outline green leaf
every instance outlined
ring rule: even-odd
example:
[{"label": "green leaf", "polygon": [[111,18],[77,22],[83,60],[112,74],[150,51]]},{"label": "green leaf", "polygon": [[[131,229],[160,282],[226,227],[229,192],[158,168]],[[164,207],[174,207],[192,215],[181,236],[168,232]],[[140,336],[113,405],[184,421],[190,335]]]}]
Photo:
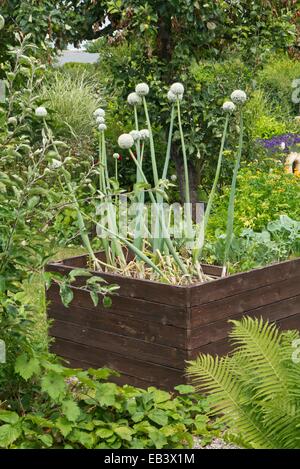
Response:
[{"label": "green leaf", "polygon": [[157,409],[149,412],[148,415],[149,419],[161,426],[167,425],[168,423],[168,417],[166,413],[163,410]]},{"label": "green leaf", "polygon": [[102,380],[106,380],[109,376],[114,375],[118,375],[118,373],[113,370],[107,369],[109,368],[105,368],[95,369],[91,368],[87,370],[89,374],[97,379]]},{"label": "green leaf", "polygon": [[59,417],[55,423],[56,423],[56,426],[60,431],[63,436],[66,437],[70,434],[73,428],[73,424],[64,417]]},{"label": "green leaf", "polygon": [[99,403],[102,406],[113,406],[116,402],[117,389],[117,385],[113,383],[104,383],[98,385],[96,393],[95,398]]},{"label": "green leaf", "polygon": [[98,437],[105,439],[110,437],[115,433],[111,430],[106,428],[99,428],[101,429],[97,429],[96,432],[95,432]]},{"label": "green leaf", "polygon": [[106,308],[110,308],[112,305],[112,301],[110,297],[109,296],[105,296],[103,299],[103,306]]},{"label": "green leaf", "polygon": [[92,300],[95,307],[97,306],[99,302],[99,298],[98,294],[94,291],[90,291],[90,296]]},{"label": "green leaf", "polygon": [[74,295],[72,290],[68,285],[64,284],[60,285],[60,295],[64,306],[67,307],[72,302]]},{"label": "green leaf", "polygon": [[5,424],[0,427],[0,446],[1,448],[5,448],[9,447],[12,443],[18,439],[21,434],[21,428],[18,426],[11,425],[9,424]]},{"label": "green leaf", "polygon": [[179,385],[173,388],[181,394],[190,394],[195,393],[195,388],[193,386],[189,385]]},{"label": "green leaf", "polygon": [[40,368],[39,362],[37,358],[33,357],[29,359],[28,358],[27,354],[24,353],[17,358],[15,365],[15,372],[19,374],[26,381],[39,372]]},{"label": "green leaf", "polygon": [[158,430],[153,430],[149,432],[149,437],[157,449],[162,449],[167,443],[167,438]]},{"label": "green leaf", "polygon": [[120,426],[115,428],[114,427],[114,432],[122,439],[127,441],[131,441],[132,439],[132,435],[134,434],[134,430],[133,430],[128,427],[124,426]]},{"label": "green leaf", "polygon": [[42,434],[44,435],[39,435],[38,438],[46,447],[52,447],[53,443],[53,439],[51,435],[49,434]]},{"label": "green leaf", "polygon": [[86,448],[90,449],[94,446],[95,442],[95,436],[94,434],[75,429],[69,437],[70,441],[73,442],[77,442],[79,443]]},{"label": "green leaf", "polygon": [[62,411],[65,415],[69,421],[74,422],[77,420],[80,414],[80,410],[77,403],[75,401],[71,400],[64,400],[62,403]]},{"label": "green leaf", "polygon": [[15,424],[19,421],[19,417],[17,413],[15,412],[10,411],[6,410],[0,410],[0,420],[6,422],[6,423]]},{"label": "green leaf", "polygon": [[59,400],[65,396],[66,392],[66,384],[63,376],[60,375],[54,372],[50,371],[42,378],[41,383],[41,388],[43,392],[45,392],[55,401]]}]

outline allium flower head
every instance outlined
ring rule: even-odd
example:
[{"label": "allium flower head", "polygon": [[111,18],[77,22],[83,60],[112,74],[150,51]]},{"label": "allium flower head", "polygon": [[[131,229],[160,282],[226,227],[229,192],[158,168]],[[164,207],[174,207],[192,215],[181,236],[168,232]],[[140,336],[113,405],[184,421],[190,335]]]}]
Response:
[{"label": "allium flower head", "polygon": [[138,96],[144,96],[148,95],[150,90],[149,91],[149,86],[145,83],[141,83],[137,85],[136,84],[135,92],[136,92]]},{"label": "allium flower head", "polygon": [[183,95],[185,90],[183,84],[182,84],[178,82],[171,85],[170,90],[173,94],[177,96],[179,95]]},{"label": "allium flower head", "polygon": [[113,158],[117,160],[121,160],[121,155],[118,153],[114,153],[113,156]]},{"label": "allium flower head", "polygon": [[105,115],[105,110],[101,108],[99,108],[94,111],[94,116],[95,118],[99,117],[103,117],[104,119]]},{"label": "allium flower head", "polygon": [[41,106],[35,109],[35,115],[40,118],[43,118],[47,116],[47,111],[45,107]]},{"label": "allium flower head", "polygon": [[12,118],[11,116],[8,120],[8,124],[10,124],[14,126],[17,125],[17,118],[12,116]]},{"label": "allium flower head", "polygon": [[175,95],[171,90],[171,88],[168,92],[167,97],[169,101],[174,103],[175,101],[176,103],[177,99],[182,100],[183,98],[183,94]]},{"label": "allium flower head", "polygon": [[129,134],[131,135],[134,141],[136,141],[140,139],[141,138],[140,133],[140,132],[136,130],[132,130]]},{"label": "allium flower head", "polygon": [[178,181],[177,180],[177,175],[176,174],[172,174],[171,176],[171,180],[174,182]]},{"label": "allium flower head", "polygon": [[96,123],[99,124],[103,124],[105,123],[105,119],[104,117],[98,116],[96,119]]},{"label": "allium flower head", "polygon": [[227,101],[223,104],[222,108],[225,112],[232,113],[236,108],[235,104],[231,101]]},{"label": "allium flower head", "polygon": [[238,105],[242,105],[246,101],[247,97],[246,93],[244,91],[240,90],[235,90],[231,95],[231,100],[232,100],[234,104]]},{"label": "allium flower head", "polygon": [[99,125],[98,128],[100,132],[107,130],[107,126],[103,123]]},{"label": "allium flower head", "polygon": [[0,30],[3,29],[4,25],[5,25],[5,21],[2,15],[0,15]]},{"label": "allium flower head", "polygon": [[140,138],[141,140],[145,140],[150,138],[150,134],[148,129],[142,129],[140,132]]},{"label": "allium flower head", "polygon": [[129,134],[121,134],[118,139],[118,143],[119,147],[123,149],[127,149],[131,148],[134,144],[134,140],[132,136]]},{"label": "allium flower head", "polygon": [[140,105],[142,101],[141,96],[136,93],[137,92],[133,92],[128,95],[127,100],[128,103],[133,106],[138,105]]}]

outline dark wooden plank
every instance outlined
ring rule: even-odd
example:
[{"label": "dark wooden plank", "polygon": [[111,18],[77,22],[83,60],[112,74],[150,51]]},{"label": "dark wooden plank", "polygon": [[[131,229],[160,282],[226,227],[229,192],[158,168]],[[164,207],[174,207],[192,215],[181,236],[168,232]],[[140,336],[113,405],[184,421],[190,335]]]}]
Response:
[{"label": "dark wooden plank", "polygon": [[213,281],[205,283],[201,285],[195,285],[188,287],[190,290],[190,297],[191,305],[194,306],[204,304],[234,295],[240,292],[252,290],[278,282],[287,280],[299,275],[300,269],[300,258],[293,260],[274,264],[260,269],[256,269],[251,271],[233,275],[226,278],[217,279]]},{"label": "dark wooden plank", "polygon": [[127,337],[122,336],[66,322],[55,320],[50,328],[50,334],[55,337],[68,340],[88,346],[99,349],[117,353],[125,357],[139,357],[140,360],[144,360],[148,362],[180,369],[184,367],[184,361],[186,358],[186,352],[180,349],[168,347],[163,345],[149,343]]},{"label": "dark wooden plank", "polygon": [[[230,343],[227,336],[227,338],[210,343],[202,346],[197,349],[193,349],[188,352],[189,360],[194,359],[201,353],[206,353],[214,355],[225,355],[229,353],[234,349]],[[300,314],[295,314],[295,315],[285,318],[276,321],[278,327],[282,330],[300,330]],[[273,320],[269,322],[274,322]]]},{"label": "dark wooden plank", "polygon": [[243,291],[231,296],[212,302],[193,307],[191,310],[191,328],[192,328],[224,319],[229,319],[238,314],[258,308],[264,305],[272,304],[281,300],[296,296],[300,293],[300,281],[299,270],[298,272],[298,276],[282,281],[276,281],[276,283],[253,290]]},{"label": "dark wooden plank", "polygon": [[[92,274],[98,276],[106,280],[108,284],[115,284],[119,285],[118,295],[124,297],[141,299],[157,303],[158,304],[163,304],[179,306],[186,306],[187,300],[187,288],[183,286],[177,286],[154,282],[147,280],[135,279],[115,274],[109,274],[100,272],[96,272]],[[66,275],[73,270],[73,267],[68,266],[58,263],[53,263],[46,266],[47,271],[57,272],[63,275]],[[83,282],[79,278],[78,283]]]},{"label": "dark wooden plank", "polygon": [[[120,386],[129,385],[139,388],[143,389],[147,389],[149,387],[153,386],[153,382],[149,381],[145,379],[140,379],[134,376],[130,376],[123,373],[118,376],[111,375],[108,379],[109,382],[113,382]],[[97,364],[93,365],[92,363],[88,363],[78,360],[71,359],[66,360],[69,362],[64,364],[73,368],[86,370],[91,367],[98,368]],[[170,390],[168,386],[166,390]],[[163,389],[165,388],[159,387]],[[172,391],[172,386],[171,389]]]},{"label": "dark wooden plank", "polygon": [[111,308],[102,308],[101,310],[82,308],[72,304],[68,309],[61,304],[53,303],[48,307],[48,317],[72,323],[86,327],[93,328],[97,330],[102,330],[120,335],[126,336],[147,342],[160,344],[183,349],[187,348],[186,329],[165,325],[161,328],[161,324],[155,322],[145,321],[139,314],[139,319],[136,318],[132,319],[126,314],[120,315],[113,312]]},{"label": "dark wooden plank", "polygon": [[165,388],[172,388],[178,384],[184,383],[184,371],[168,367],[157,365],[131,358],[125,357],[115,353],[82,345],[69,341],[57,338],[51,347],[51,350],[58,355],[67,359],[78,360],[83,361],[93,367],[107,367],[136,378],[146,381],[148,386],[150,382],[154,386]]},{"label": "dark wooden plank", "polygon": [[[247,311],[232,316],[231,319],[237,320],[241,319],[245,314],[251,317],[263,317],[264,320],[269,320],[270,322],[274,322],[298,314],[300,319],[300,296],[295,296],[297,297],[288,298],[284,300]],[[203,326],[193,329],[188,332],[189,339],[188,340],[188,348],[191,349],[198,348],[206,344],[226,338],[232,326],[228,321],[228,317],[227,319],[209,323]]]},{"label": "dark wooden plank", "polygon": [[[131,297],[121,297],[118,293],[112,297],[112,305],[109,309],[105,309],[102,305],[100,300],[98,307],[94,306],[92,301],[88,292],[72,287],[74,295],[74,299],[69,307],[70,311],[73,305],[96,311],[97,313],[101,314],[106,311],[134,319],[151,321],[163,325],[172,325],[183,328],[187,328],[187,308],[179,305],[177,307]],[[47,292],[47,300],[52,304],[61,304],[58,286],[53,284]]]}]

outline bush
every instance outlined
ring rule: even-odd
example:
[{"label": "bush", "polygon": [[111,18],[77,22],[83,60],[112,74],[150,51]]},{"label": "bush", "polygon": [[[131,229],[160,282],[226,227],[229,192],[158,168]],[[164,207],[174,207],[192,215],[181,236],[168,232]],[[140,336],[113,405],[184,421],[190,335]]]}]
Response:
[{"label": "bush", "polygon": [[[280,215],[284,214],[295,220],[300,221],[300,178],[290,174],[284,174],[283,167],[279,167],[271,161],[271,167],[269,170],[264,167],[264,162],[260,163],[254,162],[242,167],[239,173],[235,207],[235,219],[234,226],[236,235],[239,236],[242,229],[246,228],[250,228],[256,231],[261,231],[269,222],[277,219]],[[209,223],[209,236],[211,240],[217,230],[225,233],[230,188],[227,185],[222,192],[215,200],[215,205]]]},{"label": "bush", "polygon": [[300,78],[300,62],[292,59],[287,56],[278,57],[274,55],[271,59],[258,74],[257,79],[259,85],[263,90],[268,100],[272,105],[275,110],[280,109],[280,115],[277,115],[282,119],[286,119],[292,116],[299,114],[299,105],[292,102],[292,94],[293,90],[292,85],[293,80]]}]

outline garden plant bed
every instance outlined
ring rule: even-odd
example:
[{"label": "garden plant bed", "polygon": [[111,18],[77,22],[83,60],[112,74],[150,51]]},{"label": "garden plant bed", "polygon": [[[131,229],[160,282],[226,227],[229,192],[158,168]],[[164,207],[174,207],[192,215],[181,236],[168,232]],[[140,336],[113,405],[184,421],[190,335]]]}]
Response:
[{"label": "garden plant bed", "polygon": [[[239,319],[245,314],[274,322],[284,329],[300,329],[300,258],[275,264],[266,267],[213,280],[205,283],[188,286],[176,286],[104,273],[95,273],[103,278],[109,283],[117,284],[121,287],[113,297],[112,306],[104,309],[101,302],[95,308],[88,292],[73,286],[74,299],[67,309],[61,302],[58,285],[51,286],[47,293],[48,307],[48,318],[54,320],[49,333],[56,339],[52,345],[52,351],[67,359],[71,366],[85,368],[106,366],[120,372],[121,376],[115,379],[120,383],[127,383],[144,388],[150,385],[168,389],[187,381],[185,374],[186,361],[193,359],[200,353],[225,354],[231,349],[227,337],[230,326],[229,319]],[[76,267],[86,267],[86,256],[78,256],[56,263],[49,264],[46,270],[66,274]],[[219,277],[221,271],[219,267],[203,266],[204,272]]]}]

